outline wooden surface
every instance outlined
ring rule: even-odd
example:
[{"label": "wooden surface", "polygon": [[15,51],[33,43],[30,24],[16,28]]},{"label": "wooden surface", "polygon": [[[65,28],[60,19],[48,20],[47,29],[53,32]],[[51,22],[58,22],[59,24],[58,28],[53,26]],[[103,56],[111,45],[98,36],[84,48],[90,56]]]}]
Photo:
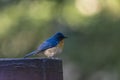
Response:
[{"label": "wooden surface", "polygon": [[60,59],[49,59],[45,58],[41,59],[24,59],[15,58],[11,59],[0,59],[0,80],[63,80],[62,62]]}]

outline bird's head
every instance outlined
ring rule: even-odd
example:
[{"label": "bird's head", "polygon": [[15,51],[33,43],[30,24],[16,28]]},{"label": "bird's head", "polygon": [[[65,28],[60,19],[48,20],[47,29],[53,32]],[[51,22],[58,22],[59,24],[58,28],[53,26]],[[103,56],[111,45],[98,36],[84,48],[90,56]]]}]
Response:
[{"label": "bird's head", "polygon": [[61,33],[62,32],[57,32],[54,36],[56,39],[60,41],[66,38],[68,38]]}]

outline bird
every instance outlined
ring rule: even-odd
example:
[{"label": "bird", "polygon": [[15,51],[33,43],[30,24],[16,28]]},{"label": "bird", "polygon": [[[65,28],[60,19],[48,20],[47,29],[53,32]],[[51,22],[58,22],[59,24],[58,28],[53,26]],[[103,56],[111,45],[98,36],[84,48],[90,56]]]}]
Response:
[{"label": "bird", "polygon": [[64,39],[67,38],[63,33],[59,32],[56,33],[52,36],[46,40],[41,44],[39,45],[37,49],[32,52],[29,53],[24,56],[24,58],[30,57],[30,56],[42,53],[48,57],[49,58],[53,58],[54,55],[62,52],[62,51],[64,44]]}]

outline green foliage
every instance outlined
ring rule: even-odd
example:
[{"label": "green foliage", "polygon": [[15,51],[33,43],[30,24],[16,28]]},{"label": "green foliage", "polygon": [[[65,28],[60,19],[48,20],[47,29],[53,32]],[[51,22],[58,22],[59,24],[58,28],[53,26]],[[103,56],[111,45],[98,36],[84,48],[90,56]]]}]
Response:
[{"label": "green foliage", "polygon": [[[90,12],[85,13],[85,9],[81,10],[81,6],[77,6],[77,5],[76,1],[72,0],[22,0],[1,0],[0,3],[0,54],[1,52],[0,57],[23,57],[25,54],[30,52],[34,50],[41,42],[54,33],[58,31],[64,32],[69,38],[65,40],[65,47],[64,51],[62,55],[63,58],[67,58],[73,62],[81,68],[78,68],[83,70],[82,74],[86,77],[90,76],[90,74],[100,70],[107,69],[109,70],[114,69],[120,70],[119,65],[120,67],[120,58],[119,60],[120,52],[120,35],[119,37],[120,31],[120,18],[119,14],[120,12],[118,3],[115,3],[119,1],[117,0],[114,1],[112,0],[113,4],[110,4],[109,0],[101,2],[98,9],[95,10],[98,11],[94,13]],[[89,11],[89,8],[87,8],[87,11]],[[85,78],[81,79],[85,80]]]}]

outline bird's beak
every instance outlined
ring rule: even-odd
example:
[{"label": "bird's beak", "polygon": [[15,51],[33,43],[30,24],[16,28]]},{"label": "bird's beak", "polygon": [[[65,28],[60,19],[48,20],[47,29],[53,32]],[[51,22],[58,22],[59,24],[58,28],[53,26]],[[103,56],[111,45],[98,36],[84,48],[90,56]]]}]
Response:
[{"label": "bird's beak", "polygon": [[65,36],[64,36],[64,38],[69,38]]}]

